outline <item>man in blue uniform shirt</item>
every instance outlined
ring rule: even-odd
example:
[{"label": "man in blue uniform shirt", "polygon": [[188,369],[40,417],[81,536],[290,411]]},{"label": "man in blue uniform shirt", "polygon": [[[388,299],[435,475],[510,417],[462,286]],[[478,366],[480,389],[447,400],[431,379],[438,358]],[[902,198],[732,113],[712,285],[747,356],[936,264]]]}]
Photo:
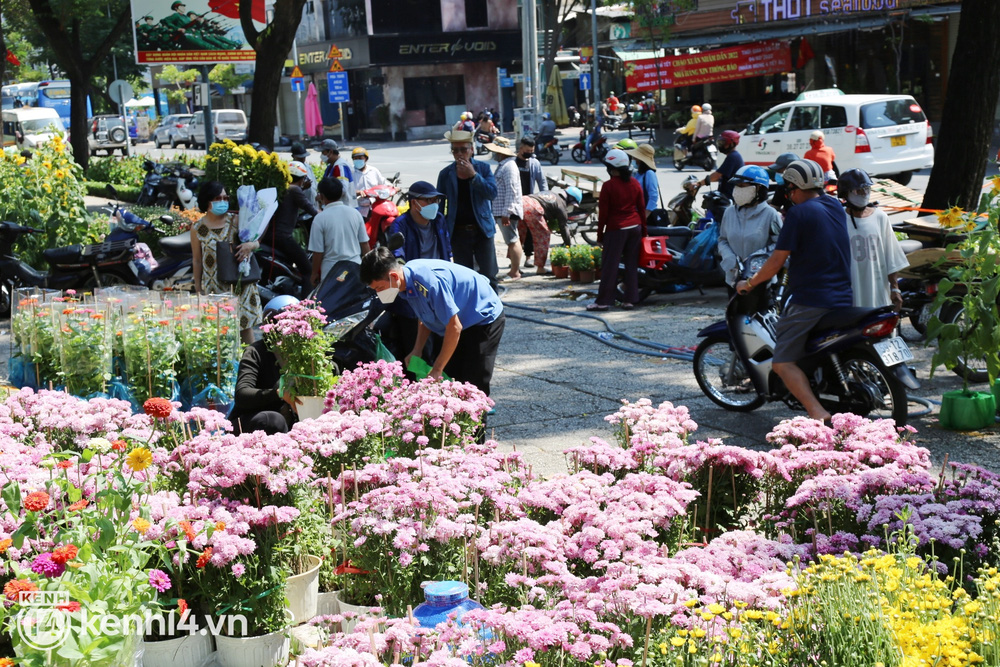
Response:
[{"label": "man in blue uniform shirt", "polygon": [[505,320],[502,303],[486,277],[468,268],[446,261],[430,259],[415,259],[402,265],[388,248],[380,247],[363,256],[360,272],[360,280],[376,291],[380,300],[387,305],[400,297],[412,308],[419,321],[417,336],[413,349],[405,358],[404,365],[408,367],[411,357],[420,355],[431,332],[443,337],[441,348],[432,366],[431,377],[440,378],[444,372],[455,380],[471,383],[488,395],[498,347],[502,336]]}]

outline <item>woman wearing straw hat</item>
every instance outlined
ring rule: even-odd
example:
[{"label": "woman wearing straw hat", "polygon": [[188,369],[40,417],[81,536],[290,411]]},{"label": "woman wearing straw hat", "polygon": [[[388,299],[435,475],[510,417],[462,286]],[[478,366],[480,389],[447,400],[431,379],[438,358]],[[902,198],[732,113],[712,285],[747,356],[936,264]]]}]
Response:
[{"label": "woman wearing straw hat", "polygon": [[659,206],[659,187],[656,173],[655,156],[655,149],[649,144],[641,144],[637,148],[624,151],[630,156],[636,160],[638,171],[636,178],[642,187],[646,212],[655,211]]}]

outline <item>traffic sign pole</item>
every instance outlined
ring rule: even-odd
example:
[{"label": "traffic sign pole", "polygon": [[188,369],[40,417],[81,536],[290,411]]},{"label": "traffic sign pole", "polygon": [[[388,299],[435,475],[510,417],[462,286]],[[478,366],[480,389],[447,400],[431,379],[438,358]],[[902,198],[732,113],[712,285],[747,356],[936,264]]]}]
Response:
[{"label": "traffic sign pole", "polygon": [[[344,114],[344,108],[343,103],[350,103],[350,96],[348,74],[343,68],[338,58],[334,59],[327,74],[328,94],[328,103],[338,103],[338,111],[340,118],[342,141],[346,141],[346,118]],[[332,47],[330,53],[340,55],[340,51]]]}]

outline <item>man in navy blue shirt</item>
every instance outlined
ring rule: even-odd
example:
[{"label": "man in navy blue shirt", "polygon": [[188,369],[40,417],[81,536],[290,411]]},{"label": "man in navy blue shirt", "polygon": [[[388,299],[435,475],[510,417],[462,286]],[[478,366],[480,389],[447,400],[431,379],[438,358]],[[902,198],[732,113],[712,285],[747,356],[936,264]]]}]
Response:
[{"label": "man in navy blue shirt", "polygon": [[441,348],[432,366],[430,377],[439,378],[445,373],[455,380],[471,383],[488,395],[498,347],[502,336],[505,320],[502,303],[486,277],[468,268],[446,261],[431,259],[415,259],[402,265],[387,247],[379,247],[362,257],[360,280],[377,292],[380,300],[387,305],[400,297],[412,308],[420,323],[413,349],[405,358],[404,365],[408,367],[412,356],[419,356],[432,332],[443,337]]},{"label": "man in navy blue shirt", "polygon": [[722,132],[717,142],[717,147],[726,156],[723,162],[716,171],[708,175],[704,180],[704,185],[709,186],[712,181],[719,181],[719,190],[731,199],[734,185],[731,180],[738,170],[744,166],[744,160],[742,156],[736,149],[741,136],[736,132],[731,130],[727,130]]},{"label": "man in navy blue shirt", "polygon": [[788,165],[783,174],[789,197],[794,205],[787,214],[774,251],[762,267],[749,279],[737,282],[736,291],[742,294],[767,281],[777,273],[789,258],[789,299],[776,328],[776,342],[772,367],[789,390],[806,409],[811,418],[826,421],[832,416],[820,403],[811,390],[808,378],[795,362],[806,356],[805,345],[811,331],[823,316],[834,309],[853,307],[850,267],[851,259],[846,214],[838,199],[823,194],[824,172],[818,164],[809,160],[797,160]]}]

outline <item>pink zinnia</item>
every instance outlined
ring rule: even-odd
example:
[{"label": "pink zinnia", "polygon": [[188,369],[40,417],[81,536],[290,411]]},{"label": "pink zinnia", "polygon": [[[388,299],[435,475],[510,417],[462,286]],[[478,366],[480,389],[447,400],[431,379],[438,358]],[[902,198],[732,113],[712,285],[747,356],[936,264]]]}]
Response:
[{"label": "pink zinnia", "polygon": [[161,593],[165,592],[172,585],[169,576],[164,572],[158,569],[152,569],[149,574],[149,584],[154,588]]},{"label": "pink zinnia", "polygon": [[54,560],[51,553],[46,552],[35,557],[31,566],[31,570],[37,574],[51,578],[60,576],[65,570],[65,565]]}]

